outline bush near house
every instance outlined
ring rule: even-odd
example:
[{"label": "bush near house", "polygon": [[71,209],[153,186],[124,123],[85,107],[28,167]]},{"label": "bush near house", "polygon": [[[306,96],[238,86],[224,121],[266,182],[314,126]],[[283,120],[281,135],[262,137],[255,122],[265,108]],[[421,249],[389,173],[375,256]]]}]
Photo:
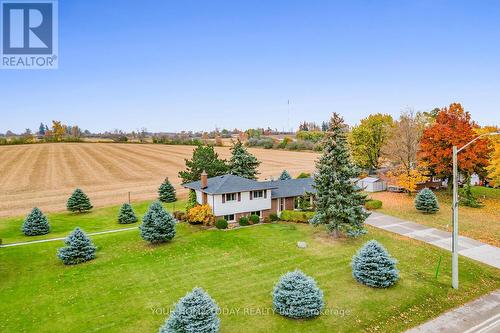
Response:
[{"label": "bush near house", "polygon": [[248,219],[251,225],[252,224],[258,224],[260,221],[260,217],[257,215],[251,214],[253,215],[250,215]]},{"label": "bush near house", "polygon": [[382,201],[378,200],[371,199],[366,201],[365,206],[366,209],[371,210],[378,209],[382,207]]},{"label": "bush near house", "polygon": [[192,208],[188,211],[187,217],[187,221],[192,224],[202,224],[208,226],[213,225],[215,221],[215,218],[209,205],[205,204],[206,205],[202,205],[196,206]]},{"label": "bush near house", "polygon": [[280,216],[280,220],[285,221],[292,222],[309,223],[309,220],[314,216],[315,212],[294,211],[290,210],[286,210],[282,211]]},{"label": "bush near house", "polygon": [[247,217],[243,216],[244,217],[240,217],[239,221],[238,221],[240,226],[247,226],[249,225],[249,221]]},{"label": "bush near house", "polygon": [[269,220],[272,222],[275,222],[279,220],[279,216],[275,213],[271,213],[269,216]]},{"label": "bush near house", "polygon": [[280,314],[287,317],[297,319],[314,317],[319,315],[324,306],[323,293],[318,287],[315,280],[299,270],[284,274],[274,288],[273,295],[273,308]]},{"label": "bush near house", "polygon": [[216,221],[215,225],[217,229],[227,229],[228,227],[228,223],[226,219],[221,218]]},{"label": "bush near house", "polygon": [[185,221],[187,220],[187,216],[186,212],[178,210],[177,210],[172,213],[174,217],[177,221]]}]

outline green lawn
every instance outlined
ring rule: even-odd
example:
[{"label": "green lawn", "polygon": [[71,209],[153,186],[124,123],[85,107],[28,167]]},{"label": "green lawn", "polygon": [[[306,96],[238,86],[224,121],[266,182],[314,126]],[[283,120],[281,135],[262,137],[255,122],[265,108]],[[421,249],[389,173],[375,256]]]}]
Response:
[{"label": "green lawn", "polygon": [[[450,288],[450,254],[440,249],[372,228],[361,239],[332,241],[322,229],[305,224],[280,223],[259,225],[230,231],[205,230],[186,224],[178,224],[177,235],[171,243],[152,246],[141,240],[137,230],[94,236],[93,240],[98,247],[97,258],[87,263],[75,266],[64,266],[55,256],[57,249],[63,245],[61,241],[0,248],[0,332],[156,332],[167,316],[168,310],[179,298],[196,286],[205,288],[226,313],[221,315],[221,332],[398,332],[421,323],[449,309],[500,287],[500,271],[460,257],[460,290]],[[271,313],[271,290],[281,274],[298,267],[316,279],[324,293],[327,312],[313,320],[291,320]],[[356,283],[351,276],[350,262],[357,249],[369,239],[378,239],[398,260],[402,278],[394,287],[384,290],[373,289]],[[438,280],[434,277],[437,261],[442,254],[443,260]],[[296,241],[307,241],[308,249],[297,249]]]},{"label": "green lawn", "polygon": [[[17,217],[0,219],[0,238],[4,244],[37,240],[50,238],[65,237],[77,226],[81,227],[87,233],[124,228],[128,228],[133,226],[137,226],[141,223],[129,224],[118,224],[117,219],[120,205],[94,209],[87,213],[79,214],[67,212],[53,213],[47,215],[52,231],[48,234],[40,236],[25,236],[21,231],[21,227],[25,217]],[[145,202],[132,203],[134,210],[140,221],[142,217],[145,213],[151,201],[143,201]],[[170,211],[177,210],[184,210],[186,204],[186,200],[181,200],[176,202],[163,204],[165,208]]]},{"label": "green lawn", "polygon": [[[480,208],[475,208],[459,206],[459,234],[465,236],[496,246],[500,246],[500,189],[487,188],[476,186],[472,188],[473,192],[485,206]],[[415,195],[409,196],[403,193],[380,192],[374,193],[369,193],[370,198],[382,200],[383,204],[382,208],[377,210],[379,212],[451,232],[452,226],[451,195],[445,190],[435,191],[439,202],[440,210],[435,214],[424,214],[416,210],[414,206]]]}]

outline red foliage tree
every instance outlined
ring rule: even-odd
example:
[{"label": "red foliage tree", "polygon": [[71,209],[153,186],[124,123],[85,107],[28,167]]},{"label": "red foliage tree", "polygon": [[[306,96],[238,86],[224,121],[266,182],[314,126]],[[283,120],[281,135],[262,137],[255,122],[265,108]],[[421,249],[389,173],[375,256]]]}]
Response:
[{"label": "red foliage tree", "polygon": [[[477,136],[474,130],[480,127],[471,120],[470,114],[464,110],[460,103],[452,103],[448,108],[444,108],[437,114],[436,121],[429,127],[424,130],[420,143],[420,148],[417,155],[420,162],[427,167],[432,174],[444,178],[452,179],[452,146],[462,147]],[[480,139],[473,144],[462,151],[458,155],[458,164],[459,172],[469,175],[475,172],[481,176],[485,176],[485,168],[488,164],[489,149],[487,140]]]}]

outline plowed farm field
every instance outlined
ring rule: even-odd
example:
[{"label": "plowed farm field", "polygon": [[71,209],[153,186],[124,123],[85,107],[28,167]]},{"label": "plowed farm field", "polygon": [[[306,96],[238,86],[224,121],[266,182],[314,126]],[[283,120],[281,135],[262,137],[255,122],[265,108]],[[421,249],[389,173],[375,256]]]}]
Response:
[{"label": "plowed farm field", "polygon": [[[57,143],[53,144],[38,144],[14,146],[0,146],[0,216],[25,215],[34,205],[45,211],[60,211],[65,209],[66,200],[76,187],[82,188],[90,198],[95,207],[121,203],[127,201],[129,191],[132,201],[150,200],[157,196],[157,188],[164,178],[168,177],[177,189],[180,197],[186,196],[186,191],[181,188],[178,172],[185,168],[185,158],[190,158],[194,147],[145,144],[84,143]],[[259,177],[263,179],[272,176],[278,176],[284,168],[294,176],[302,172],[312,172],[318,154],[310,152],[298,152],[257,149],[249,149],[261,161]],[[228,159],[230,155],[229,147],[217,147],[217,151],[222,158]]]}]

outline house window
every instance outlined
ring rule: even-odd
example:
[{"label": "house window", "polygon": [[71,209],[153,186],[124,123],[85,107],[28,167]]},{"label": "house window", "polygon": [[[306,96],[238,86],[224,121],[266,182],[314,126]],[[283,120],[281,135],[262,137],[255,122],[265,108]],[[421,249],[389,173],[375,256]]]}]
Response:
[{"label": "house window", "polygon": [[260,217],[261,217],[261,211],[253,211],[255,212],[251,212],[250,215],[256,215]]},{"label": "house window", "polygon": [[225,201],[235,201],[237,197],[237,194],[235,193],[227,193],[229,194],[225,194]]},{"label": "house window", "polygon": [[263,198],[264,196],[264,191],[262,190],[258,190],[260,191],[253,191],[253,198]]},{"label": "house window", "polygon": [[229,214],[231,215],[225,215],[224,218],[226,221],[230,222],[235,220],[235,218],[234,214]]}]

